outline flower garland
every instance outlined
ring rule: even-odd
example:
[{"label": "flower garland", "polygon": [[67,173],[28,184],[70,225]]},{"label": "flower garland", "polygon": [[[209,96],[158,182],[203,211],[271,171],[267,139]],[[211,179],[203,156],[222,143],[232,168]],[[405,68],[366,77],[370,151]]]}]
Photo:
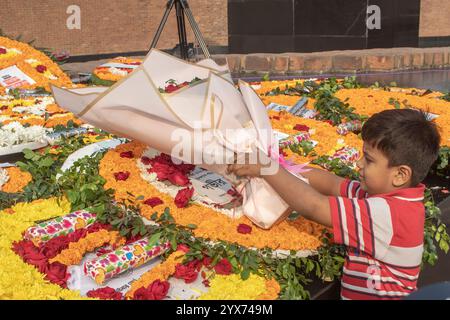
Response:
[{"label": "flower garland", "polygon": [[[173,198],[166,194],[162,193],[141,178],[139,169],[136,164],[136,160],[148,147],[138,142],[123,144],[114,149],[108,151],[100,162],[99,167],[99,174],[106,179],[105,188],[111,188],[115,190],[115,200],[120,201],[127,201],[130,193],[136,196],[143,196],[143,200],[137,200],[141,206],[141,214],[148,219],[153,213],[160,208],[168,207],[176,223],[184,226],[195,225],[193,232],[196,237],[207,238],[213,240],[224,240],[232,243],[236,242],[246,247],[282,249],[293,250],[314,250],[321,245],[320,239],[323,226],[301,217],[293,221],[283,221],[269,230],[254,228],[251,234],[242,234],[238,232],[238,225],[243,224],[251,225],[252,223],[244,216],[238,219],[232,219],[205,207],[195,204],[191,204],[184,208],[178,208],[174,202]],[[158,198],[163,202],[154,208],[144,203],[145,199]],[[116,180],[114,174],[119,172],[128,172],[129,175],[126,180]],[[125,152],[133,153],[133,159],[119,156]]]},{"label": "flower garland", "polygon": [[29,227],[35,224],[35,221],[47,219],[57,216],[62,216],[70,211],[70,204],[67,200],[63,199],[58,203],[56,198],[42,200],[37,200],[31,203],[20,203],[12,207],[8,212],[14,214],[5,214],[5,211],[0,213],[0,299],[63,299],[78,299],[82,298],[78,292],[70,291],[55,284],[50,283],[43,278],[46,276],[33,266],[25,263],[22,260],[12,249],[13,242],[22,240],[22,233]]},{"label": "flower garland", "polygon": [[9,181],[8,181],[0,187],[0,191],[7,193],[15,193],[20,192],[32,181],[32,177],[30,173],[22,171],[19,167],[10,167],[3,169],[9,177]]},{"label": "flower garland", "polygon": [[62,87],[74,87],[68,75],[65,74],[59,67],[59,66],[43,53],[31,47],[30,45],[4,37],[0,37],[0,70],[9,67],[16,65],[18,68],[30,77],[36,82],[35,84],[23,87],[23,89],[33,89],[39,87],[43,87],[48,91],[50,91],[50,83]]},{"label": "flower garland", "polygon": [[89,234],[85,237],[76,242],[69,244],[68,248],[62,251],[55,257],[50,260],[50,263],[57,262],[61,263],[67,266],[79,264],[87,252],[91,252],[107,244],[116,245],[125,244],[125,239],[120,237],[118,231],[110,231],[103,229],[96,232]]}]

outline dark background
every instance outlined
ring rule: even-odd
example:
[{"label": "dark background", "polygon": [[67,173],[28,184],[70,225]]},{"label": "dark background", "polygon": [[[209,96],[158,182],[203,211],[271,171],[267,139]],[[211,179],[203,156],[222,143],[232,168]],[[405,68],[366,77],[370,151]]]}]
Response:
[{"label": "dark background", "polygon": [[[383,48],[396,47],[419,47],[419,39],[420,0],[228,0],[229,48],[230,53],[250,53],[265,52],[270,53],[293,52],[311,52],[350,49]],[[368,5],[378,5],[381,10],[381,30],[366,30],[366,13]]]}]

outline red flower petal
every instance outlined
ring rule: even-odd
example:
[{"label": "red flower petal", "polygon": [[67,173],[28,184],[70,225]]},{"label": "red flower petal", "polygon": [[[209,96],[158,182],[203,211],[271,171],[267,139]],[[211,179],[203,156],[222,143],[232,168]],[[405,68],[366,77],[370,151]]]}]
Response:
[{"label": "red flower petal", "polygon": [[151,206],[152,208],[156,206],[164,203],[160,198],[156,197],[151,197],[153,198],[150,198],[144,201],[144,204]]},{"label": "red flower petal", "polygon": [[116,172],[118,173],[114,173],[114,178],[115,176],[116,181],[124,181],[128,179],[130,175],[130,173],[128,172]]},{"label": "red flower petal", "polygon": [[238,228],[237,226],[237,231],[242,234],[250,234],[252,231],[252,227],[246,224],[239,224]]},{"label": "red flower petal", "polygon": [[128,152],[124,152],[120,153],[120,157],[123,158],[133,158],[134,156],[132,151],[126,151]]},{"label": "red flower petal", "polygon": [[309,131],[310,128],[308,126],[300,124],[296,124],[293,129],[299,131]]}]

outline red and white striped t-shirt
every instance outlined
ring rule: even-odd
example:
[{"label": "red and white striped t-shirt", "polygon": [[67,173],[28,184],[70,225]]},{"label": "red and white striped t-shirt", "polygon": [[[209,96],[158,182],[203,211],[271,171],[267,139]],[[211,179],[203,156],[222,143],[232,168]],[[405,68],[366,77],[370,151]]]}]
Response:
[{"label": "red and white striped t-shirt", "polygon": [[342,299],[400,299],[416,290],[423,250],[423,241],[425,214],[423,202],[425,185],[419,183],[418,187],[401,189],[391,193],[369,196],[362,190],[359,182],[346,180],[341,184],[340,197],[329,197],[333,226],[334,239],[336,243],[346,245],[348,249],[343,271],[341,295]]}]

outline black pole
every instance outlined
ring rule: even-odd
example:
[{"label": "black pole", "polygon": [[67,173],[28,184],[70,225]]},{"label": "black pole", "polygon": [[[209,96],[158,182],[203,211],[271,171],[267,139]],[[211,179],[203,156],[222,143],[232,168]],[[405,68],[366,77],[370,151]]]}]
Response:
[{"label": "black pole", "polygon": [[180,53],[182,59],[188,59],[188,49],[187,38],[185,22],[184,15],[184,11],[179,1],[176,1],[175,4],[176,9],[177,25],[179,41]]}]

